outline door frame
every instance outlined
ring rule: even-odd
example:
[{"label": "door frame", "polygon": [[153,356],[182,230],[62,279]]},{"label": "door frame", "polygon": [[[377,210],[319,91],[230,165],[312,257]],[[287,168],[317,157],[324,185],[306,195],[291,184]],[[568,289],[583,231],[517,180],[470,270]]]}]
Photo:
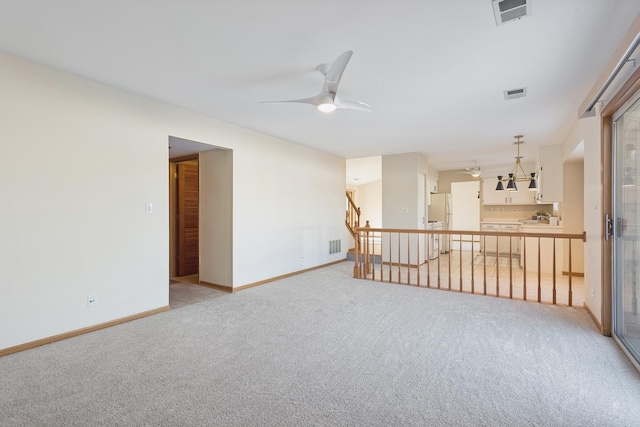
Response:
[{"label": "door frame", "polygon": [[[169,277],[175,277],[177,273],[177,258],[178,232],[176,216],[177,204],[177,163],[194,160],[199,161],[199,154],[195,154],[169,159],[169,271]],[[199,264],[198,270],[200,270],[200,266]]]},{"label": "door frame", "polygon": [[602,297],[601,316],[602,322],[601,329],[602,335],[612,336],[613,324],[613,239],[605,240],[604,236],[607,226],[604,219],[605,215],[612,217],[613,209],[613,115],[640,90],[640,67],[631,76],[603,109],[601,113],[602,126],[601,137],[601,180],[603,187],[601,204],[602,208],[602,224],[600,236],[602,248],[602,275],[601,279],[602,287]]}]

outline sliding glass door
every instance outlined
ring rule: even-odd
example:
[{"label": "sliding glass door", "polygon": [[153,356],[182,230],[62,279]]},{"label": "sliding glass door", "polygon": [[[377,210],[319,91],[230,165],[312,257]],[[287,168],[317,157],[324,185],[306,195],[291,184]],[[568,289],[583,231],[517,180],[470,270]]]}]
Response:
[{"label": "sliding glass door", "polygon": [[613,302],[614,318],[613,333],[636,361],[640,364],[640,316],[638,310],[638,284],[640,276],[640,196],[640,157],[636,154],[640,146],[640,92],[623,106],[613,117],[614,166],[613,187],[613,225],[614,235],[613,258]]}]

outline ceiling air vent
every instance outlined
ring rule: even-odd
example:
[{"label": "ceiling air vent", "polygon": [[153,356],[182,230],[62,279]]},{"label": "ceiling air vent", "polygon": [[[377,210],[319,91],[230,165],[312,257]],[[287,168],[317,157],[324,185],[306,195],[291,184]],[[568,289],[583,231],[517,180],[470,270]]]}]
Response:
[{"label": "ceiling air vent", "polygon": [[518,20],[525,16],[531,15],[531,0],[492,0],[495,18],[498,26],[511,21]]},{"label": "ceiling air vent", "polygon": [[518,98],[525,97],[527,93],[527,91],[526,87],[524,88],[515,89],[509,90],[505,90],[504,93],[505,100],[515,99]]}]

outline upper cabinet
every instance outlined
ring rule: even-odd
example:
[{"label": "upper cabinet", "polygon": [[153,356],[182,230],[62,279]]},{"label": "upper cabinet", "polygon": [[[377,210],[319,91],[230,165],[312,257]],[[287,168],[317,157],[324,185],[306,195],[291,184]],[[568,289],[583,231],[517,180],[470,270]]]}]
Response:
[{"label": "upper cabinet", "polygon": [[520,205],[536,204],[537,193],[527,189],[528,185],[518,185],[519,189],[518,191],[495,191],[498,182],[497,177],[485,177],[483,180],[483,203],[486,205],[503,205],[507,204]]},{"label": "upper cabinet", "polygon": [[510,204],[526,205],[527,204],[534,204],[537,202],[538,194],[536,191],[532,191],[528,189],[528,182],[523,182],[522,185],[518,185],[519,189],[520,190],[512,192],[506,192],[510,200]]},{"label": "upper cabinet", "polygon": [[[525,181],[517,182],[518,191],[496,191],[498,180],[496,176],[483,176],[483,204],[488,205],[528,205],[537,203],[538,192],[528,190],[529,181]],[[523,163],[522,166],[526,174],[534,170],[535,163]],[[504,170],[510,170],[514,165],[507,165]],[[506,188],[506,183],[503,184]]]},{"label": "upper cabinet", "polygon": [[508,196],[506,191],[495,191],[498,182],[497,177],[483,177],[483,203],[486,205],[494,205],[507,204],[508,200]]},{"label": "upper cabinet", "polygon": [[561,202],[563,199],[563,156],[562,145],[553,145],[551,146],[543,146],[539,147],[538,183],[539,187],[538,203],[546,203]]}]

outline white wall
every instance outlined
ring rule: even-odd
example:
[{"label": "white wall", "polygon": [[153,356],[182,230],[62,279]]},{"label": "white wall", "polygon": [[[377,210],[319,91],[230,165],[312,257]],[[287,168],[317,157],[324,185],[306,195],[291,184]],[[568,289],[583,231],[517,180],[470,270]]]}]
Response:
[{"label": "white wall", "polygon": [[584,230],[587,238],[584,251],[585,295],[585,303],[596,318],[601,324],[602,288],[601,278],[602,270],[602,251],[601,240],[603,236],[603,216],[601,202],[602,193],[601,170],[601,118],[599,112],[594,117],[579,119],[574,125],[563,144],[563,152],[567,155],[573,152],[580,143],[584,141]]},{"label": "white wall", "polygon": [[[408,153],[404,154],[382,156],[382,227],[387,228],[415,229],[422,220],[421,212],[418,208],[418,175],[423,174],[428,175],[428,165],[426,157],[418,153]],[[393,240],[389,253],[383,253],[383,261],[402,262],[408,262],[415,264],[424,260],[418,260],[416,251],[411,252],[411,260],[408,256],[407,245],[402,241],[408,236],[400,236],[400,254],[398,258],[396,249],[398,242]],[[389,235],[383,235],[382,246],[387,247]],[[419,243],[415,234],[411,239],[416,241],[409,246],[414,247]]]},{"label": "white wall", "polygon": [[404,228],[415,229],[418,223],[418,195],[417,178],[418,174],[424,174],[428,176],[429,168],[426,157],[418,153],[405,153],[407,154],[388,155],[382,157],[382,225],[386,228]]},{"label": "white wall", "polygon": [[418,159],[415,152],[410,154],[388,155],[382,157],[382,225],[386,228],[396,228],[415,229],[417,222],[417,185]]},{"label": "white wall", "polygon": [[[0,55],[0,147],[4,161],[0,173],[3,208],[0,224],[0,349],[9,347],[158,308],[168,305],[169,243],[168,208],[168,135],[233,149],[233,287],[344,258],[344,253],[328,255],[328,241],[344,236],[345,159],[303,147],[6,55]],[[86,302],[87,295],[98,295],[97,307],[88,310]],[[154,214],[144,214],[147,201],[153,203]]]},{"label": "white wall", "polygon": [[[562,224],[564,233],[581,234],[584,230],[584,161],[577,162],[565,162],[563,168],[563,175],[564,187],[562,209]],[[571,263],[572,272],[584,273],[584,243],[580,241],[572,241],[572,265]],[[564,241],[564,266],[563,270],[568,272],[569,266],[569,241]]]},{"label": "white wall", "polygon": [[219,149],[200,153],[199,158],[200,209],[199,214],[199,251],[200,257],[199,280],[212,284],[229,287],[233,287],[233,155],[233,151]]},{"label": "white wall", "polygon": [[265,137],[258,148],[251,143],[234,146],[234,193],[234,241],[233,256],[234,264],[233,279],[235,287],[345,258],[347,246],[343,240],[341,253],[329,255],[329,241],[342,239],[344,235],[346,171],[344,159],[304,147]]},{"label": "white wall", "polygon": [[371,227],[376,228],[382,228],[382,180],[378,180],[373,182],[358,186],[356,191],[357,205],[361,208],[362,218],[361,216],[362,226],[365,226],[367,219],[369,222]]},{"label": "white wall", "polygon": [[[466,170],[458,169],[460,170],[442,171],[439,172],[438,190],[439,193],[452,193],[451,184],[455,182],[465,182],[476,181],[480,183],[482,182],[482,177],[474,177],[466,173],[465,174]],[[479,183],[480,188],[483,186]],[[513,165],[510,166],[512,169]]]}]

